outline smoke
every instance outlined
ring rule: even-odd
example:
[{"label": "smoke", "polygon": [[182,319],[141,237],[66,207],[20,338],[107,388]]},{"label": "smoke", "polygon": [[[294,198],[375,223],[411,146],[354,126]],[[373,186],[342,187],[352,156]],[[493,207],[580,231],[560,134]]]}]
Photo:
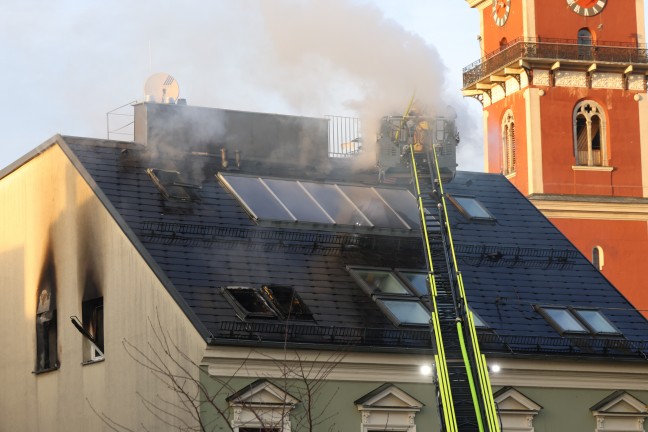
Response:
[{"label": "smoke", "polygon": [[[308,116],[339,115],[363,117],[365,146],[374,141],[377,122],[383,115],[402,114],[414,90],[419,100],[434,114],[447,105],[442,96],[444,68],[436,50],[417,35],[406,31],[396,22],[385,17],[375,5],[379,0],[227,0],[177,2],[144,0],[136,2],[87,0],[81,4],[75,0],[62,0],[55,5],[39,0],[25,0],[21,2],[5,2],[1,9],[10,19],[0,30],[0,60],[7,65],[2,74],[5,100],[14,101],[0,108],[0,118],[8,119],[0,166],[5,165],[57,132],[69,135],[106,137],[106,112],[135,99],[143,100],[143,84],[148,75],[158,72],[170,72],[180,83],[180,94],[191,105]],[[442,28],[436,15],[422,19],[428,28]],[[447,20],[452,21],[456,6],[450,5]],[[417,9],[417,4],[403,4],[407,11]],[[35,32],[33,28],[47,28],[47,32]],[[458,106],[455,95],[451,104]]]},{"label": "smoke", "polygon": [[268,83],[281,83],[284,97],[294,106],[305,112],[326,108],[331,103],[330,98],[335,94],[344,109],[359,116],[363,124],[364,165],[375,165],[375,144],[380,120],[383,116],[403,114],[414,94],[419,110],[431,115],[439,114],[447,104],[442,99],[444,67],[436,50],[417,35],[407,32],[395,22],[388,19],[375,6],[342,0],[311,1],[284,0],[262,2],[264,29],[268,37],[267,61],[276,63],[277,68],[269,70],[265,77]]}]

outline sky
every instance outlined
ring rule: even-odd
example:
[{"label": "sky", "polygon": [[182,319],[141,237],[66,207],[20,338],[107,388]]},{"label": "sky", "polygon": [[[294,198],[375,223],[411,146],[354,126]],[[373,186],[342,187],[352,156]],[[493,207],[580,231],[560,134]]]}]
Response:
[{"label": "sky", "polygon": [[[3,91],[0,118],[3,139],[0,148],[0,168],[5,167],[56,134],[107,138],[107,113],[118,107],[144,99],[144,81],[155,72],[169,73],[179,82],[180,94],[190,105],[307,116],[352,115],[366,120],[403,112],[414,90],[421,104],[432,112],[443,114],[450,108],[456,113],[462,140],[458,148],[460,169],[478,171],[483,169],[481,117],[481,105],[474,99],[461,97],[462,68],[479,58],[479,14],[461,0],[444,1],[442,6],[435,0],[295,0],[127,1],[65,0],[51,1],[21,0],[0,0],[0,16],[4,17],[0,32],[0,79]],[[111,128],[119,124],[112,116]]]}]

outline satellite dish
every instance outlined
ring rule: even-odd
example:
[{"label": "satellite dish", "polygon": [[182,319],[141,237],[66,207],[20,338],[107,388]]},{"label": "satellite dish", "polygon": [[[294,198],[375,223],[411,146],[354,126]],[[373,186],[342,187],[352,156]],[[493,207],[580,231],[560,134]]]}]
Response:
[{"label": "satellite dish", "polygon": [[146,81],[144,88],[145,96],[147,101],[161,103],[175,103],[179,95],[179,86],[176,80],[171,75],[164,73],[157,73],[150,76]]}]

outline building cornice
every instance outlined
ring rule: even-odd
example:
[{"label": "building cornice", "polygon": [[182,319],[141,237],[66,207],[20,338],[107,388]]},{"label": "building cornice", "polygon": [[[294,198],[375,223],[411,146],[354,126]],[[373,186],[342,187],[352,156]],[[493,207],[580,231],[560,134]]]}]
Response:
[{"label": "building cornice", "polygon": [[[209,347],[205,352],[202,363],[212,376],[259,378],[286,378],[286,370],[301,364],[307,370],[325,373],[327,380],[381,382],[399,382],[432,384],[432,377],[420,375],[420,366],[424,364],[433,365],[432,356],[376,353],[293,351],[265,349],[252,349],[241,347]],[[499,373],[490,375],[493,386],[509,386],[551,388],[568,388],[648,390],[648,362],[619,362],[612,359],[608,361],[584,361],[578,358],[568,360],[545,357],[534,359],[487,357],[489,365],[497,364],[502,368]]]},{"label": "building cornice", "polygon": [[644,198],[616,197],[572,196],[566,196],[532,195],[527,198],[548,218],[602,219],[612,220],[648,221],[648,199]]}]

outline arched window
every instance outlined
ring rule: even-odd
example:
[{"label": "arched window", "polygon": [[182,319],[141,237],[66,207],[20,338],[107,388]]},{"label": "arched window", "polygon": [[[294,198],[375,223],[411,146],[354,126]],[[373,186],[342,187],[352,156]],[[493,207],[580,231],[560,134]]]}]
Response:
[{"label": "arched window", "polygon": [[502,123],[502,171],[504,175],[514,174],[516,171],[516,149],[515,124],[513,114],[511,110],[508,110],[505,114]]},{"label": "arched window", "polygon": [[604,263],[604,257],[603,250],[601,246],[594,246],[592,250],[592,262],[595,267],[599,270],[602,270]]},{"label": "arched window", "polygon": [[507,39],[508,38],[504,37],[500,40],[499,44],[500,50],[502,50],[507,47],[508,43]]},{"label": "arched window", "polygon": [[578,32],[577,41],[578,45],[578,49],[579,59],[587,60],[592,58],[592,36],[590,31],[586,28],[581,28]]},{"label": "arched window", "polygon": [[573,113],[573,134],[576,165],[585,166],[603,166],[607,165],[606,132],[606,126],[605,115],[601,106],[595,102],[590,100],[586,100],[577,104]]}]

